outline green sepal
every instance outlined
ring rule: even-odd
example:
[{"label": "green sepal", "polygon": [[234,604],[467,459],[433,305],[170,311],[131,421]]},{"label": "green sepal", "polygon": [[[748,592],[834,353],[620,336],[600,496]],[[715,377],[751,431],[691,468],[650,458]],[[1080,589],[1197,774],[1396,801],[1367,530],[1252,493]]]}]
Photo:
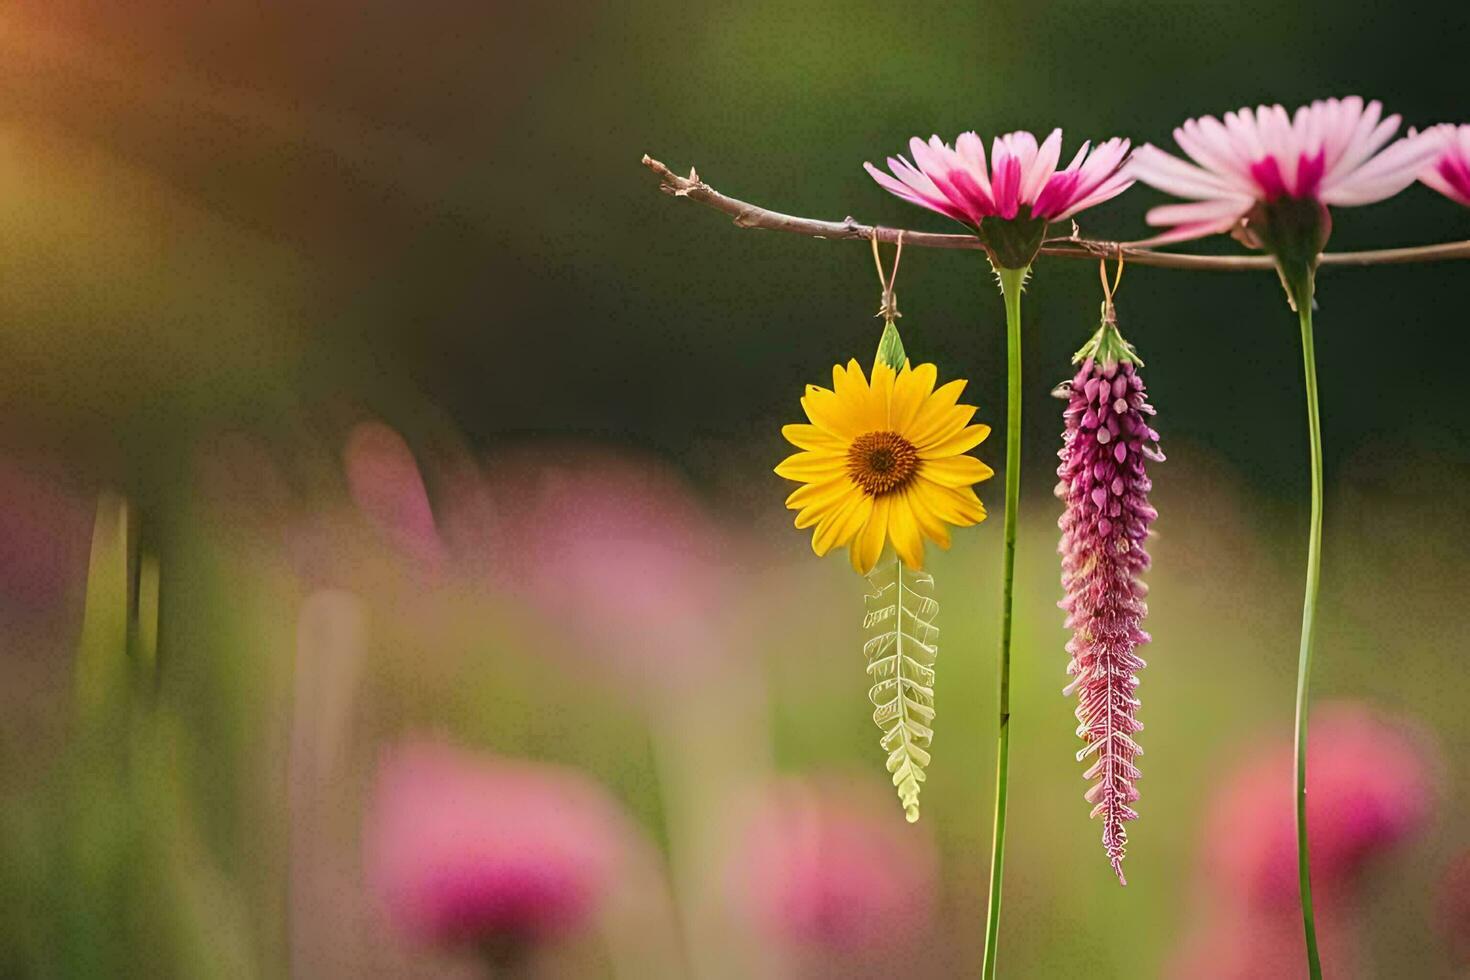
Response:
[{"label": "green sepal", "polygon": [[1039,253],[1043,243],[1048,224],[1045,220],[1029,217],[1029,207],[1023,207],[1016,217],[1011,219],[990,216],[983,219],[980,226],[980,237],[986,245],[993,265],[999,268],[1016,270],[1029,268]]},{"label": "green sepal", "polygon": [[1247,240],[1271,253],[1276,261],[1278,272],[1293,310],[1313,307],[1315,272],[1332,230],[1331,214],[1327,207],[1319,201],[1301,198],[1283,197],[1271,202],[1257,204],[1247,216],[1245,227]]},{"label": "green sepal", "polygon": [[1132,345],[1121,335],[1108,304],[1105,301],[1102,305],[1102,314],[1100,326],[1088,341],[1072,356],[1072,363],[1076,364],[1092,358],[1106,366],[1122,363],[1133,363],[1140,366],[1144,363]]},{"label": "green sepal", "polygon": [[874,363],[875,370],[879,364],[885,364],[897,372],[902,370],[907,358],[904,346],[895,323],[892,319],[887,319],[878,345]]}]

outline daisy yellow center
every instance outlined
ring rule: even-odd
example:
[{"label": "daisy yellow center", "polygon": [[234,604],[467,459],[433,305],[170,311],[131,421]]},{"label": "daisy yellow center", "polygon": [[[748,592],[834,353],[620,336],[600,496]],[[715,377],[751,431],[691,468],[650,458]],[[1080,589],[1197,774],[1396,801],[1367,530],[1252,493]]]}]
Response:
[{"label": "daisy yellow center", "polygon": [[900,489],[914,477],[919,467],[918,451],[914,445],[898,433],[890,431],[876,431],[861,435],[852,442],[847,454],[847,471],[853,483],[867,495],[875,497]]}]

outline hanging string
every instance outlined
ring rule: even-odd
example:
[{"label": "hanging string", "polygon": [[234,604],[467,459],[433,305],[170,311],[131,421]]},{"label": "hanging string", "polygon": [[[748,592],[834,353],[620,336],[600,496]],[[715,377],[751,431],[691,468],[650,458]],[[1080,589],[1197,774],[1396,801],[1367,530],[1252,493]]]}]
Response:
[{"label": "hanging string", "polygon": [[1114,299],[1120,284],[1124,269],[1125,261],[1122,247],[1118,246],[1116,271],[1111,283],[1109,283],[1106,258],[1100,259],[1099,272],[1104,293],[1103,312],[1103,320],[1108,323],[1116,323],[1116,312],[1114,306]]},{"label": "hanging string", "polygon": [[897,308],[896,297],[894,287],[902,253],[904,230],[897,232],[895,256],[891,273],[885,275],[880,253],[878,229],[875,228],[871,241],[874,260],[882,292],[879,312],[875,315],[882,316],[888,324],[902,315]]}]

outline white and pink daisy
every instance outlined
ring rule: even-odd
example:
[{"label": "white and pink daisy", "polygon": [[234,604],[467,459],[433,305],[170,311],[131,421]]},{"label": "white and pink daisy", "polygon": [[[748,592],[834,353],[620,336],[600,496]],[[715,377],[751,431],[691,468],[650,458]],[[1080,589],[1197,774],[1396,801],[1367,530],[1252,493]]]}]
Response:
[{"label": "white and pink daisy", "polygon": [[[1226,113],[1222,121],[1210,115],[1186,121],[1173,135],[1192,164],[1148,144],[1136,150],[1127,170],[1137,180],[1192,202],[1159,206],[1148,212],[1148,224],[1171,229],[1149,240],[1147,245],[1181,241],[1238,229],[1244,221],[1261,245],[1273,251],[1286,244],[1312,248],[1312,259],[1325,241],[1331,222],[1325,206],[1362,206],[1392,197],[1418,178],[1435,149],[1432,142],[1414,134],[1388,144],[1402,121],[1397,114],[1382,119],[1382,105],[1355,97],[1315,101],[1290,115],[1280,104]],[[1315,205],[1316,227],[1293,230],[1314,235],[1315,241],[1282,242],[1273,238],[1271,207],[1280,203],[1297,205],[1296,215],[1311,214],[1300,205]]]},{"label": "white and pink daisy", "polygon": [[1436,153],[1429,166],[1420,176],[1423,183],[1460,204],[1470,207],[1470,125],[1443,124],[1432,128],[1425,133],[1425,139],[1435,145]]},{"label": "white and pink daisy", "polygon": [[1038,249],[1047,223],[1065,220],[1126,190],[1134,180],[1123,171],[1130,145],[1127,139],[1113,138],[1094,147],[1085,142],[1065,169],[1058,170],[1062,139],[1061,129],[1055,129],[1040,145],[1033,134],[1020,130],[994,139],[988,167],[983,142],[974,131],[959,135],[953,147],[933,135],[927,143],[916,137],[909,141],[913,162],[901,156],[887,158],[892,176],[865,162],[864,167],[883,188],[903,199],[955,219],[976,231],[998,262],[1009,268],[1028,266],[1036,251],[1028,251],[1032,241]]}]

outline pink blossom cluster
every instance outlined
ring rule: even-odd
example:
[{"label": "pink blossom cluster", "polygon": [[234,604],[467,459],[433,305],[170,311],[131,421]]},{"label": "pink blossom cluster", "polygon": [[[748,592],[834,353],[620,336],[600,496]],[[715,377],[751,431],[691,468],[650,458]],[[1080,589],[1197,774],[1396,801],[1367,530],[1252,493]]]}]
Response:
[{"label": "pink blossom cluster", "polygon": [[1137,719],[1137,672],[1146,665],[1135,650],[1151,638],[1140,626],[1147,611],[1146,588],[1138,577],[1150,567],[1144,544],[1157,513],[1147,499],[1151,486],[1145,464],[1164,459],[1156,446],[1158,434],[1148,423],[1155,411],[1148,402],[1144,384],[1133,361],[1103,361],[1089,357],[1070,382],[1056,494],[1066,505],[1059,522],[1066,625],[1074,633],[1066,648],[1071,656],[1068,672],[1073,678],[1065,693],[1077,695],[1078,734],[1087,745],[1078,753],[1079,760],[1093,759],[1083,776],[1095,783],[1085,796],[1103,822],[1102,844],[1119,881],[1127,884],[1121,867],[1128,839],[1124,823],[1138,817],[1132,805],[1138,799],[1136,758],[1142,751],[1133,736],[1144,727]]}]

